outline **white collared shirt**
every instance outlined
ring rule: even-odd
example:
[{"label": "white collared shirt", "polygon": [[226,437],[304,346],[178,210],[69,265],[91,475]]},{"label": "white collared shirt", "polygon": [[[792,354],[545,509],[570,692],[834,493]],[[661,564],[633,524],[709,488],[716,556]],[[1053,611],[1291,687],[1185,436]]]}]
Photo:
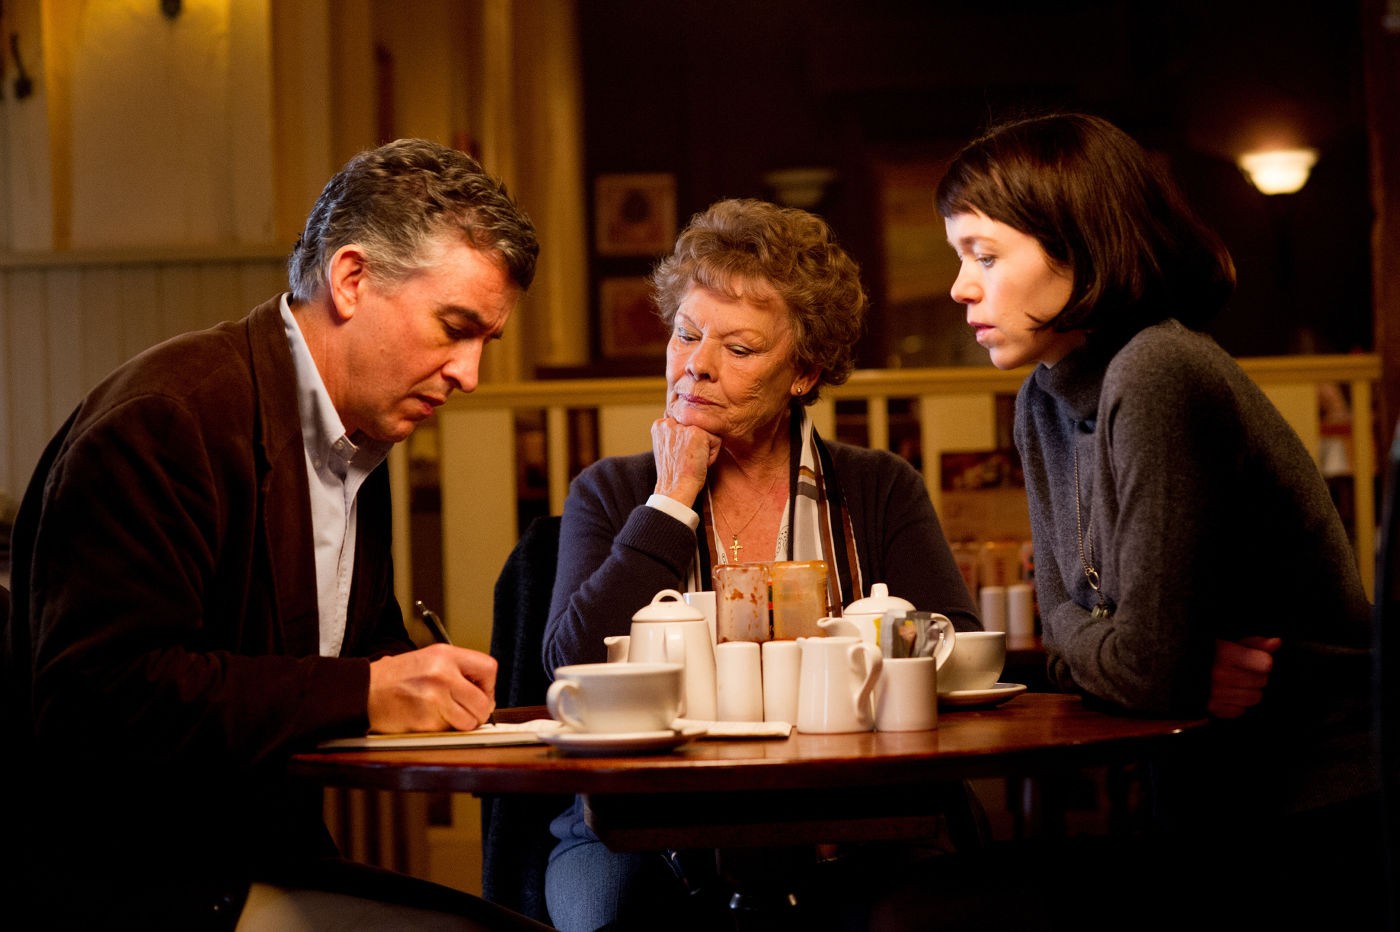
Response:
[{"label": "white collared shirt", "polygon": [[307,465],[315,556],[319,625],[319,653],[323,656],[338,656],[343,646],[354,565],[357,518],[357,493],[366,478],[385,458],[392,444],[364,440],[357,446],[347,435],[284,293],[281,299],[281,312],[295,369],[299,413]]}]

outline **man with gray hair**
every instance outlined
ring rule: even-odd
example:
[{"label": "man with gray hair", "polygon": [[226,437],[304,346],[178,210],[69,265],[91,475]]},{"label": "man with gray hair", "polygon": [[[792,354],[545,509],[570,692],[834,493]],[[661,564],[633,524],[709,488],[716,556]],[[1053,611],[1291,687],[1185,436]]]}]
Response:
[{"label": "man with gray hair", "polygon": [[421,140],[401,140],[357,155],[325,186],[290,259],[290,290],[238,320],[172,339],[125,363],[88,394],[46,448],[13,528],[13,611],[2,641],[9,765],[21,781],[9,807],[30,815],[5,831],[22,854],[14,910],[41,925],[199,929],[283,927],[291,915],[380,915],[388,927],[451,920],[442,928],[528,928],[534,924],[459,892],[339,860],[321,817],[319,793],[288,778],[286,759],[324,739],[378,732],[472,729],[494,709],[495,660],[485,654],[441,643],[415,650],[393,592],[387,454],[455,390],[473,391],[483,347],[498,336],[532,280],[538,247],[533,226],[497,181],[461,152]]}]

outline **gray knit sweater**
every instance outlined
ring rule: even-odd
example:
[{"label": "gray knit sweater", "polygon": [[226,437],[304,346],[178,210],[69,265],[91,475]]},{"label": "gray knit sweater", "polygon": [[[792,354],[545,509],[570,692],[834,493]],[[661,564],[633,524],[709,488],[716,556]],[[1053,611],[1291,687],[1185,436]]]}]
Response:
[{"label": "gray knit sweater", "polygon": [[[1040,366],[1021,387],[1014,434],[1024,464],[1035,549],[1036,584],[1052,681],[1132,711],[1198,715],[1206,706],[1215,639],[1274,634],[1284,639],[1260,716],[1323,720],[1359,703],[1368,686],[1369,609],[1350,544],[1318,469],[1298,437],[1252,380],[1214,341],[1169,319],[1113,346],[1087,345],[1052,368]],[[1113,610],[1109,618],[1092,617],[1098,598],[1085,581],[1080,540],[1088,544],[1083,554],[1101,574],[1101,590]]]}]

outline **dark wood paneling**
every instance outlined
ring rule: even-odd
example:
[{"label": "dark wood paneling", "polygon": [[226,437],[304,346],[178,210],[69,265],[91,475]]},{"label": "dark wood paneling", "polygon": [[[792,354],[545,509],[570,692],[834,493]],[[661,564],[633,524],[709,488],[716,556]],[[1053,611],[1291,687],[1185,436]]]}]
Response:
[{"label": "dark wood paneling", "polygon": [[[772,196],[761,178],[771,169],[812,164],[835,167],[840,176],[820,208],[865,270],[877,313],[861,358],[865,365],[884,365],[879,217],[875,213],[874,165],[894,152],[946,151],[1000,117],[1047,108],[1086,109],[1114,120],[1169,160],[1189,198],[1220,232],[1236,257],[1242,279],[1236,300],[1214,333],[1236,355],[1369,350],[1373,339],[1366,111],[1361,48],[1362,0],[1328,3],[1282,0],[1263,7],[1239,0],[1146,4],[1130,0],[1073,0],[1059,5],[1010,1],[985,10],[934,2],[804,0],[699,0],[662,4],[644,0],[589,0],[579,5],[585,84],[587,172],[667,171],[676,173],[679,222],[722,196]],[[1233,156],[1281,127],[1322,152],[1314,177],[1301,193],[1272,203],[1250,187],[1233,164]],[[651,261],[594,260],[594,276],[643,274]],[[1367,0],[1377,22],[1385,0]],[[1382,117],[1397,125],[1394,102]],[[1387,80],[1396,84],[1392,51]]]}]

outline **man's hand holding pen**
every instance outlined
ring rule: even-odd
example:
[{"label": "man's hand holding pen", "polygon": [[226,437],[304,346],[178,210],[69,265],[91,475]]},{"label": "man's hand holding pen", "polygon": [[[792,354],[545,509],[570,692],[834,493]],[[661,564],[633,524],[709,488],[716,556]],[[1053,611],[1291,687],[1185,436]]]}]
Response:
[{"label": "man's hand holding pen", "polygon": [[383,657],[371,663],[368,708],[370,732],[382,733],[455,730],[469,731],[488,721],[494,708],[494,690],[497,668],[494,658],[475,650],[452,646],[444,624],[419,601],[416,608],[438,643],[406,653]]}]

